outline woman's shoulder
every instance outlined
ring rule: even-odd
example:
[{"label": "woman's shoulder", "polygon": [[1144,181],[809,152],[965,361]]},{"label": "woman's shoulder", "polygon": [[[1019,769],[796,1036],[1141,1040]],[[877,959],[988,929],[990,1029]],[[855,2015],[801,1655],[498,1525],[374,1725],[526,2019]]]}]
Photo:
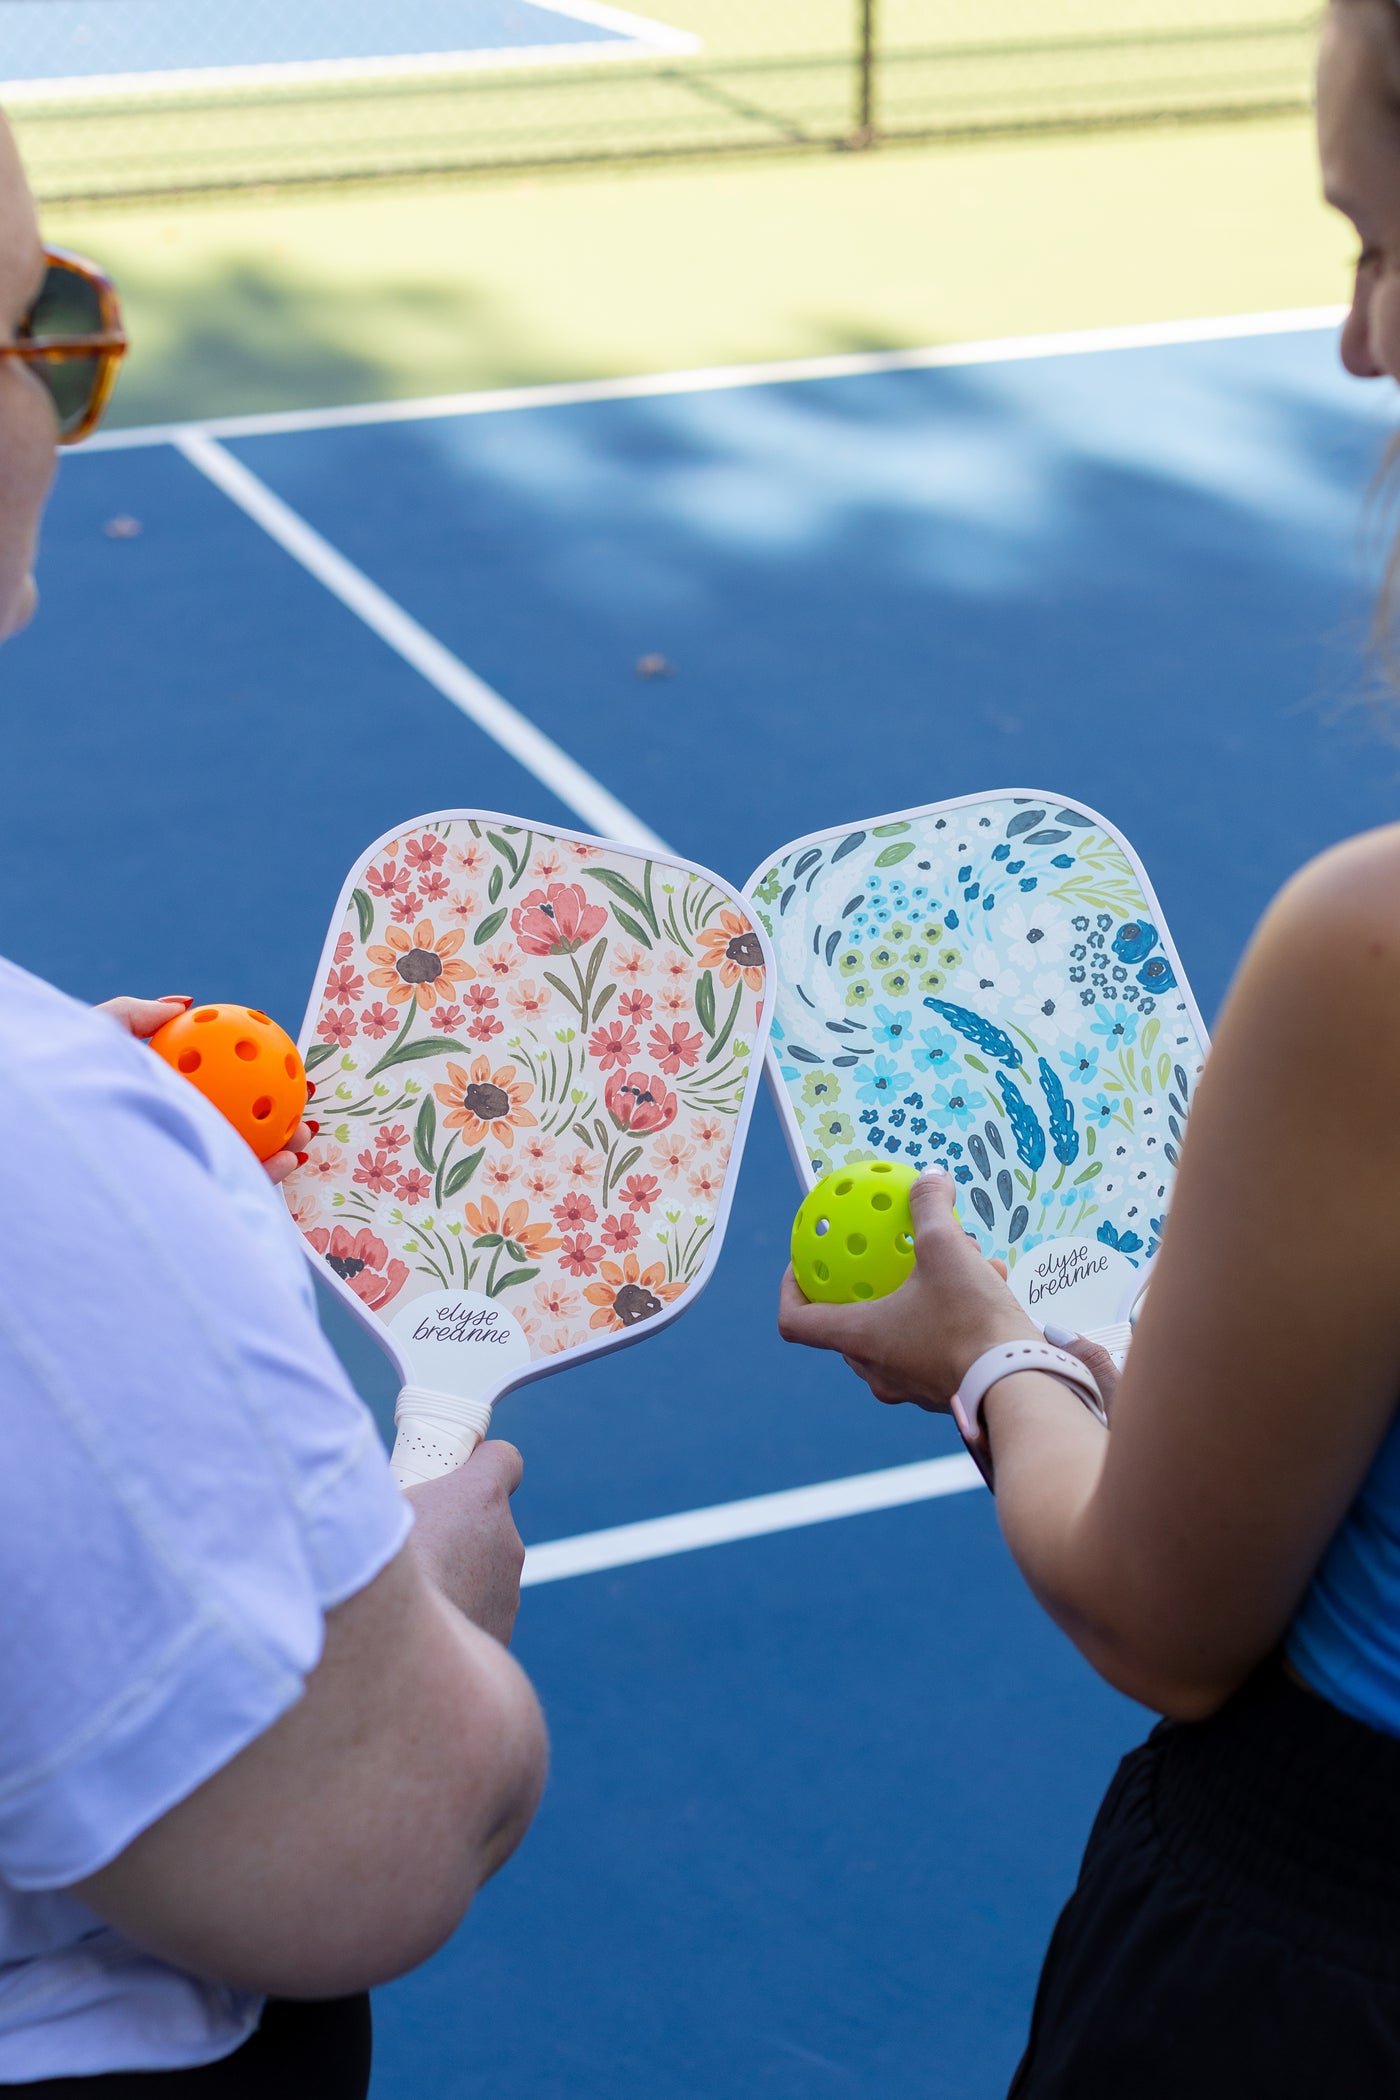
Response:
[{"label": "woman's shoulder", "polygon": [[1299,991],[1326,983],[1335,987],[1354,978],[1372,994],[1393,979],[1400,993],[1400,824],[1392,824],[1349,838],[1306,863],[1279,892],[1262,921],[1249,959],[1256,963],[1280,963],[1299,974]]}]

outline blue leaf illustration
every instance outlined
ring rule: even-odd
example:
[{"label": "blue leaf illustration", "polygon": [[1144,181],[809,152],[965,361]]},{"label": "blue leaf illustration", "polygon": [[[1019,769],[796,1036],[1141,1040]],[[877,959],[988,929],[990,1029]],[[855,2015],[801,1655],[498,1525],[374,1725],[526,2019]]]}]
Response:
[{"label": "blue leaf illustration", "polygon": [[1005,1112],[1015,1138],[1018,1157],[1031,1172],[1037,1172],[1044,1163],[1046,1151],[1045,1133],[1033,1109],[1008,1076],[1001,1074],[1000,1079]]},{"label": "blue leaf illustration", "polygon": [[1073,1109],[1057,1076],[1043,1056],[1038,1065],[1040,1082],[1049,1113],[1050,1133],[1056,1158],[1064,1166],[1072,1164],[1079,1154],[1080,1140],[1075,1126]]},{"label": "blue leaf illustration", "polygon": [[972,1011],[940,999],[929,997],[924,1000],[925,1006],[941,1015],[967,1040],[988,1054],[998,1063],[1019,1066],[1023,1063],[1022,1054],[1006,1032]]}]

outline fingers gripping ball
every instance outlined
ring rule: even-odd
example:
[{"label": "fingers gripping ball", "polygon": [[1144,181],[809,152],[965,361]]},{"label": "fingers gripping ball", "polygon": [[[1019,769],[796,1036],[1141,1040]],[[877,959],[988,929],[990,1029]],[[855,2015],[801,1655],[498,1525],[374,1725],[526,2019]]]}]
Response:
[{"label": "fingers gripping ball", "polygon": [[150,1047],[206,1096],[264,1161],[284,1148],[302,1119],[309,1091],[303,1063],[292,1038],[263,1012],[234,1005],[198,1005],[163,1025],[150,1039]]},{"label": "fingers gripping ball", "polygon": [[914,1167],[873,1160],[828,1174],[805,1199],[794,1222],[790,1254],[797,1283],[809,1301],[847,1303],[889,1296],[907,1279],[914,1265],[914,1237],[908,1192],[919,1177]]}]

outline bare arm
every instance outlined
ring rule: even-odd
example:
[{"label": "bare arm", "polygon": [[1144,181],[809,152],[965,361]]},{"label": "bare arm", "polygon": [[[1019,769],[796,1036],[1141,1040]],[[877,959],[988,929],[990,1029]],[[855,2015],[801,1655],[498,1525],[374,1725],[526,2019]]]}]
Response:
[{"label": "bare arm", "polygon": [[[1400,1392],[1400,1120],[1391,1109],[1400,1072],[1400,830],[1358,839],[1303,871],[1268,914],[1232,992],[1193,1113],[1162,1253],[1107,1436],[1058,1382],[1031,1373],[997,1384],[986,1403],[1002,1526],[1019,1565],[1042,1602],[1107,1679],[1155,1709],[1190,1718],[1213,1711],[1278,1642],[1392,1419]],[[789,1337],[843,1350],[882,1397],[942,1407],[980,1350],[1033,1329],[951,1218],[951,1190],[921,1190],[917,1273],[896,1299],[861,1308],[809,1308],[788,1280],[781,1323]]]},{"label": "bare arm", "polygon": [[462,1603],[508,1639],[518,1585],[521,1552],[508,1509],[520,1462],[509,1446],[492,1442],[432,1491],[410,1544],[373,1582],[327,1615],[324,1653],[296,1707],[75,1891],[103,1917],[170,1962],[238,1987],[302,1997],[339,1995],[384,1981],[425,1959],[455,1929],[478,1888],[507,1858],[527,1829],[543,1786],[547,1753],[542,1717],[527,1680],[496,1638],[463,1615]]}]

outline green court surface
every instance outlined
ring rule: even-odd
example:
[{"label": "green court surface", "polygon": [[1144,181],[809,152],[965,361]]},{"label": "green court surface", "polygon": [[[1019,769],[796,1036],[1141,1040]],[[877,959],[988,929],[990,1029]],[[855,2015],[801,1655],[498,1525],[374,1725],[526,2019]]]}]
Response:
[{"label": "green court surface", "polygon": [[47,235],[104,258],[125,292],[135,347],[113,407],[118,424],[414,396],[449,391],[1324,304],[1344,298],[1352,236],[1318,201],[1309,122],[1300,117],[827,155],[247,196],[231,201],[48,209]]}]

